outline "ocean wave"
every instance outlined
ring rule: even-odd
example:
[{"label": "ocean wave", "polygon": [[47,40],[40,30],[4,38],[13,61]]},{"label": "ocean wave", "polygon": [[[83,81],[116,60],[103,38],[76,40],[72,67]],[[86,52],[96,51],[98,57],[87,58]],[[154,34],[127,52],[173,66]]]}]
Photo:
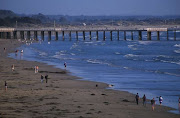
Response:
[{"label": "ocean wave", "polygon": [[119,52],[115,52],[116,55],[120,55],[120,53]]},{"label": "ocean wave", "polygon": [[148,45],[154,42],[148,41],[139,41],[138,40],[139,44],[146,45]]},{"label": "ocean wave", "polygon": [[77,43],[74,43],[71,47],[70,49],[73,49],[77,47],[78,46]]},{"label": "ocean wave", "polygon": [[129,67],[122,67],[125,69],[129,69]]},{"label": "ocean wave", "polygon": [[72,55],[76,55],[74,53],[70,53]]},{"label": "ocean wave", "polygon": [[158,55],[157,58],[172,58],[170,56],[164,55]]},{"label": "ocean wave", "polygon": [[94,64],[98,64],[111,65],[109,63],[98,60],[94,59],[88,59],[87,62],[90,63]]},{"label": "ocean wave", "polygon": [[180,47],[180,44],[175,44],[174,47]]},{"label": "ocean wave", "polygon": [[174,50],[175,53],[180,53],[180,49],[178,50]]},{"label": "ocean wave", "polygon": [[60,59],[61,58],[60,55],[54,55],[50,57]]},{"label": "ocean wave", "polygon": [[86,44],[91,44],[95,42],[90,41],[92,42],[83,42]]},{"label": "ocean wave", "polygon": [[44,52],[39,52],[39,55],[42,56],[47,56],[48,54]]},{"label": "ocean wave", "polygon": [[123,56],[127,58],[138,57],[138,55],[130,54],[128,54],[126,55]]},{"label": "ocean wave", "polygon": [[153,62],[153,60],[144,60],[147,62]]},{"label": "ocean wave", "polygon": [[65,55],[67,55],[65,53],[67,52],[65,51],[59,51],[61,52],[56,52],[55,54],[60,56]]},{"label": "ocean wave", "polygon": [[133,48],[134,45],[128,45],[128,48]]}]

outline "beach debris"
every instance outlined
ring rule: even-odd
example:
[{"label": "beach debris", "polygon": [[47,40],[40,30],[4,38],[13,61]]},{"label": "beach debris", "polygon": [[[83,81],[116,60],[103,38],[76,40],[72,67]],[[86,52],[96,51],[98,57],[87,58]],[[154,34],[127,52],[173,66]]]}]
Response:
[{"label": "beach debris", "polygon": [[121,100],[124,102],[131,102],[129,100],[125,99]]}]

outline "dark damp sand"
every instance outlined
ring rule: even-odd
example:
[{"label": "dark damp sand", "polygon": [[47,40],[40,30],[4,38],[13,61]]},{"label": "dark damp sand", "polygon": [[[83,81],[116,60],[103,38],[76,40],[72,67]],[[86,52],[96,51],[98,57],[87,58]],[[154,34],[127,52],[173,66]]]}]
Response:
[{"label": "dark damp sand", "polygon": [[[20,118],[59,118],[63,117],[72,118],[179,118],[180,115],[173,114],[168,112],[166,112],[172,109],[167,107],[161,106],[155,106],[155,111],[151,111],[151,105],[149,104],[145,107],[142,106],[142,101],[141,99],[139,105],[136,105],[135,100],[135,95],[125,92],[105,89],[108,85],[103,83],[98,83],[98,88],[95,87],[98,82],[93,82],[78,80],[79,78],[71,75],[63,69],[59,69],[45,64],[31,61],[23,61],[12,59],[7,57],[7,53],[14,52],[15,48],[22,44],[16,40],[4,40],[0,39],[0,118],[13,118],[11,117]],[[41,83],[40,78],[41,73],[44,77],[47,73],[49,76],[48,83]],[[39,73],[35,74],[33,69],[37,64],[39,67]],[[8,89],[5,93],[4,86],[4,82],[6,80],[8,85]],[[13,63],[15,66],[15,71],[11,72],[11,66]],[[7,47],[6,52],[5,53],[3,47]]]}]

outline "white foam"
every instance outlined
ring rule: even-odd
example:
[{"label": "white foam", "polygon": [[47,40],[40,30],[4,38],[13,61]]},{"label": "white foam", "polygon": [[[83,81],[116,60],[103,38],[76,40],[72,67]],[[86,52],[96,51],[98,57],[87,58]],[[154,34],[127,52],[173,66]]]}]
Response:
[{"label": "white foam", "polygon": [[139,44],[146,45],[148,45],[152,43],[151,41],[139,41]]},{"label": "white foam", "polygon": [[130,69],[127,67],[122,67],[125,69]]},{"label": "white foam", "polygon": [[38,55],[43,56],[47,56],[47,53],[43,52],[39,52],[41,53]]},{"label": "white foam", "polygon": [[93,42],[83,42],[86,44],[91,44],[95,42]]},{"label": "white foam", "polygon": [[110,65],[109,63],[103,62],[99,60],[94,59],[96,60],[90,59],[88,59],[87,62],[95,64],[99,64]]},{"label": "white foam", "polygon": [[178,50],[174,50],[175,53],[180,53],[180,49]]},{"label": "white foam", "polygon": [[128,54],[127,55],[123,56],[127,58],[138,57],[138,55]]},{"label": "white foam", "polygon": [[120,55],[120,53],[119,52],[115,52],[116,55]]},{"label": "white foam", "polygon": [[174,47],[180,47],[180,44],[175,44]]}]

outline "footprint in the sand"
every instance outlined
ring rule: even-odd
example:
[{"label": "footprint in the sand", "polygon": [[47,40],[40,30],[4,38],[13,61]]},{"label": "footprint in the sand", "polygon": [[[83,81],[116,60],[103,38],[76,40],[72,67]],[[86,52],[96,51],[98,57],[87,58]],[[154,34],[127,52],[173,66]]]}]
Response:
[{"label": "footprint in the sand", "polygon": [[102,102],[106,105],[109,105],[111,103],[107,102]]},{"label": "footprint in the sand", "polygon": [[121,100],[124,102],[131,102],[129,100],[125,99]]},{"label": "footprint in the sand", "polygon": [[96,94],[93,93],[90,95],[94,96]]}]

